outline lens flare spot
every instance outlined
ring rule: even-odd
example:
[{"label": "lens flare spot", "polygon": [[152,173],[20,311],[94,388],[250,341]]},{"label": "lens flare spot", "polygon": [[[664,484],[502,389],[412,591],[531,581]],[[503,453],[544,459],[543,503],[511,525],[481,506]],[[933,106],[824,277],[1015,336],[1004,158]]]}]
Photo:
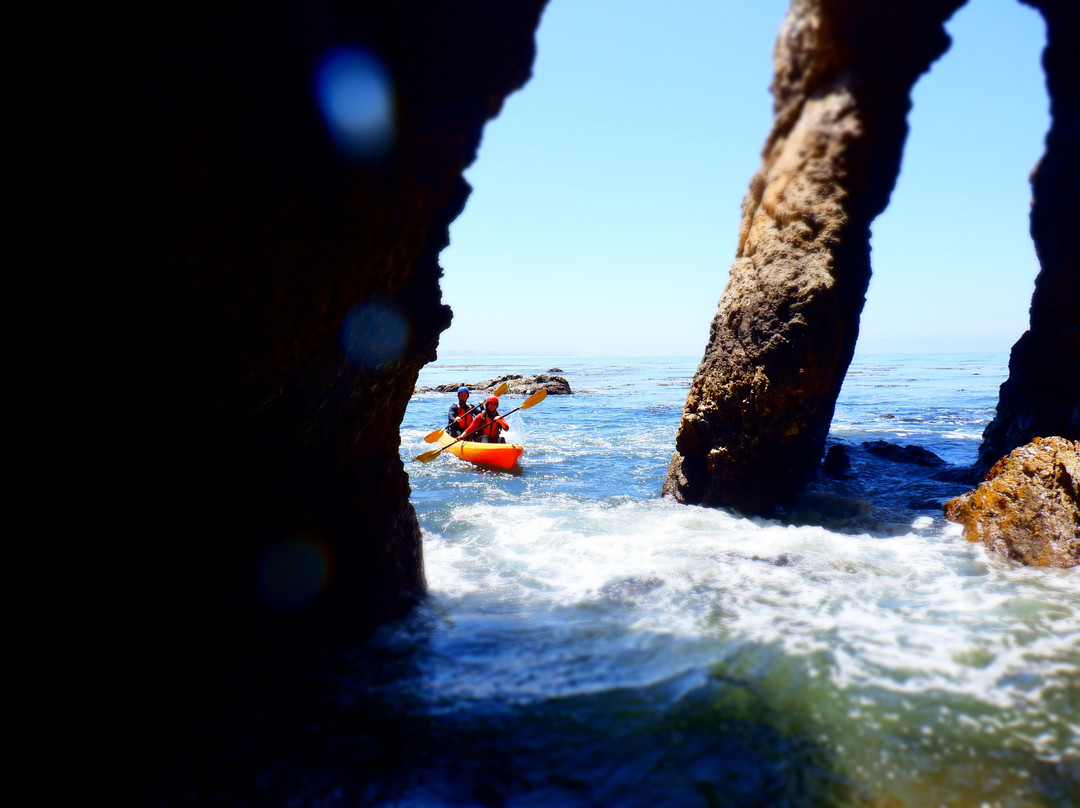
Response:
[{"label": "lens flare spot", "polygon": [[322,589],[328,577],[329,563],[326,552],[320,542],[308,536],[299,536],[281,540],[270,547],[262,558],[259,570],[259,584],[264,597],[271,605],[283,609],[296,609],[310,602]]},{"label": "lens flare spot", "polygon": [[365,370],[373,370],[380,366],[394,362],[402,356],[407,345],[409,328],[405,319],[395,306],[374,302],[365,302],[354,307],[345,319],[342,328],[342,341],[345,352],[353,363]]},{"label": "lens flare spot", "polygon": [[379,60],[371,53],[360,47],[340,47],[325,55],[317,69],[315,79],[315,92],[319,107],[331,135],[340,150],[348,157],[360,163],[378,159],[388,150],[394,139],[394,95],[389,75]]}]

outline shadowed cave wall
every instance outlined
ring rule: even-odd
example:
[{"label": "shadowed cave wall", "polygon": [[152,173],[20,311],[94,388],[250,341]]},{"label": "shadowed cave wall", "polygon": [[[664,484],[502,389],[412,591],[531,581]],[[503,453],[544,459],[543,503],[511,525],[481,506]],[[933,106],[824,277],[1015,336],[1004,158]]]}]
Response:
[{"label": "shadowed cave wall", "polygon": [[[709,342],[688,395],[663,493],[684,502],[733,507],[751,514],[773,515],[808,482],[820,460],[839,391],[853,354],[870,275],[870,224],[887,204],[899,171],[914,83],[950,45],[943,25],[964,0],[895,0],[870,4],[833,0],[793,0],[777,41],[773,84],[775,122],[763,150],[763,161],[744,200],[736,258],[711,328]],[[1080,262],[1070,223],[1076,220],[1080,178],[1074,144],[1080,141],[1078,63],[1068,45],[1079,33],[1075,6],[1054,0],[1024,0],[1044,14],[1049,36],[1043,60],[1051,102],[1052,122],[1045,153],[1033,181],[1032,233],[1040,261],[1028,330],[1013,349],[1009,380],[1002,388],[997,415],[985,434],[979,462],[985,466],[1037,434],[1076,437],[1080,430],[1080,317]]]},{"label": "shadowed cave wall", "polygon": [[[530,74],[542,1],[466,3],[273,2],[255,12],[227,4],[16,5],[2,13],[11,42],[2,76],[18,140],[11,153],[17,214],[13,245],[22,301],[37,309],[36,355],[18,381],[34,447],[24,467],[47,503],[11,550],[19,690],[32,696],[17,731],[24,752],[96,797],[139,790],[174,753],[214,742],[215,728],[297,689],[321,650],[354,643],[379,622],[404,614],[425,592],[419,531],[399,450],[399,426],[420,368],[432,359],[452,313],[440,300],[438,255],[470,191],[461,173],[474,160],[484,125]],[[317,91],[325,56],[344,45],[361,47],[390,100],[390,139],[367,143],[330,134]],[[363,78],[342,103],[346,123],[365,125],[350,101],[375,91]],[[59,785],[57,777],[44,777],[33,788]]]}]

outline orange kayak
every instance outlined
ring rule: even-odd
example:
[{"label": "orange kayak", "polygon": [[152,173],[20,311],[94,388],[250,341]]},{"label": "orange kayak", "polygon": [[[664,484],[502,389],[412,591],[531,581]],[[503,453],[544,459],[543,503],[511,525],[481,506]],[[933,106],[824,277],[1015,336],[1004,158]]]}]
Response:
[{"label": "orange kayak", "polygon": [[513,468],[517,463],[524,450],[523,445],[504,443],[485,443],[469,441],[459,441],[455,443],[455,439],[445,432],[439,439],[439,445],[463,460],[479,465],[508,470]]}]

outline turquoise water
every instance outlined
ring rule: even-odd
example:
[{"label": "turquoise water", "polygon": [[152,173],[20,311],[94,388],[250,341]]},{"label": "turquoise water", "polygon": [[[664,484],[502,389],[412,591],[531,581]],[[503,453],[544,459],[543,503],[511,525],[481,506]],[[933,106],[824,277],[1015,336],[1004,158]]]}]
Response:
[{"label": "turquoise water", "polygon": [[[426,465],[410,459],[429,448],[422,436],[444,424],[450,396],[423,392],[413,397],[401,429],[402,449],[422,530],[430,600],[407,619],[382,629],[342,677],[343,697],[375,716],[353,746],[353,777],[365,784],[341,804],[563,806],[1063,806],[1080,804],[1080,572],[1023,569],[967,543],[940,515],[940,501],[969,487],[928,478],[936,469],[882,460],[863,451],[863,441],[878,440],[927,448],[955,467],[971,463],[1005,375],[1005,356],[875,356],[855,359],[838,403],[829,441],[849,446],[855,474],[846,480],[820,479],[783,524],[674,503],[658,496],[696,358],[448,358],[424,368],[418,386],[480,381],[505,373],[562,372],[575,392],[513,415],[510,437],[527,448],[518,475],[481,470],[447,454]],[[507,395],[504,412],[522,401]]]}]

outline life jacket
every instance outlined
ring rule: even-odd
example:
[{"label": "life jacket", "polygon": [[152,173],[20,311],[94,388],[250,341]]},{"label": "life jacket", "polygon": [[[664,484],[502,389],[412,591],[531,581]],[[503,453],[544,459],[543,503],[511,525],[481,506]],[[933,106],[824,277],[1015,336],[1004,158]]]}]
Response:
[{"label": "life jacket", "polygon": [[453,424],[455,424],[460,432],[468,429],[476,417],[471,406],[467,404],[458,403],[454,405],[457,409],[457,414],[453,419]]},{"label": "life jacket", "polygon": [[501,416],[496,412],[493,417],[485,408],[474,420],[474,423],[479,420],[483,425],[479,427],[469,435],[469,439],[476,440],[482,437],[487,437],[492,441],[497,440],[502,429],[506,428]]}]

